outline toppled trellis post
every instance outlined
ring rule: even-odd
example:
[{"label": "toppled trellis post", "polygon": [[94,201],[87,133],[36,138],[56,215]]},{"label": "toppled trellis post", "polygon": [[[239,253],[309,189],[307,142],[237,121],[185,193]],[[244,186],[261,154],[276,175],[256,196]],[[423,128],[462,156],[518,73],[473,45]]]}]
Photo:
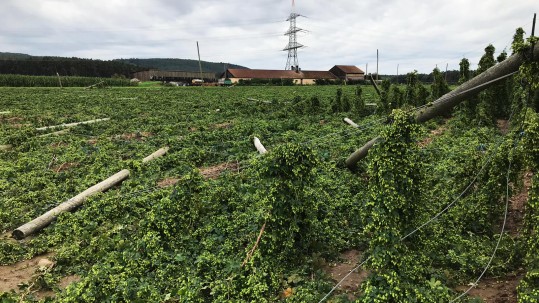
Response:
[{"label": "toppled trellis post", "polygon": [[[103,119],[98,119],[80,122],[68,123],[52,126],[48,126],[36,128],[36,131],[43,131],[51,129],[64,128],[70,128],[78,125],[89,124],[110,120],[110,118],[101,118]],[[49,136],[65,134],[65,133],[69,132],[69,129],[63,129],[65,130],[61,130],[54,132],[46,134],[40,135],[37,137],[45,137]],[[0,145],[0,151],[5,151],[10,149],[14,146],[10,145]]]},{"label": "toppled trellis post", "polygon": [[359,126],[359,125],[355,123],[355,122],[350,119],[346,117],[342,120],[346,123],[356,128],[360,127]]},{"label": "toppled trellis post", "polygon": [[110,120],[110,118],[100,118],[102,119],[98,119],[86,121],[81,122],[67,123],[62,124],[53,126],[48,126],[36,128],[37,131],[42,131],[50,129],[61,128],[66,128],[73,127],[78,125],[89,124]]},{"label": "toppled trellis post", "polygon": [[377,85],[376,81],[373,79],[372,74],[369,74],[370,81],[373,86],[374,86],[375,90],[379,97],[380,95],[381,97],[381,92]]},{"label": "toppled trellis post", "polygon": [[[120,183],[130,176],[130,170],[124,169],[80,193],[74,197],[64,202],[40,216],[14,230],[12,236],[16,239],[22,239],[34,233],[39,231],[48,225],[60,214],[67,211],[71,211],[82,205],[87,198],[98,193],[103,192]],[[168,146],[153,153],[149,156],[143,159],[144,164],[145,163],[163,155],[168,151]]]},{"label": "toppled trellis post", "polygon": [[91,89],[95,87],[105,87],[105,81],[100,81],[102,82],[99,82],[95,84],[85,87],[85,89]]},{"label": "toppled trellis post", "polygon": [[146,163],[159,157],[163,156],[169,149],[169,147],[165,147],[156,151],[150,155],[146,157],[142,160],[142,163]]},{"label": "toppled trellis post", "polygon": [[264,100],[260,100],[252,98],[247,98],[248,101],[260,102],[268,104],[271,104],[272,102],[273,101]]},{"label": "toppled trellis post", "polygon": [[[525,55],[519,52],[511,56],[505,60],[488,69],[484,72],[459,86],[452,91],[444,95],[425,107],[418,110],[415,115],[415,122],[425,122],[437,116],[445,113],[461,102],[471,97],[475,94],[504,79],[516,73],[525,60]],[[367,155],[368,151],[380,137],[377,137],[369,141],[362,147],[349,156],[345,161],[347,166],[351,168]],[[535,61],[539,61],[539,43],[533,47],[533,57]]]},{"label": "toppled trellis post", "polygon": [[262,144],[259,139],[260,138],[254,137],[254,144],[256,148],[260,154],[264,154],[268,152],[267,151],[265,147]]},{"label": "toppled trellis post", "polygon": [[41,135],[37,136],[40,137],[44,137],[56,135],[61,135],[66,133],[70,131],[69,129],[70,128],[54,132]]},{"label": "toppled trellis post", "polygon": [[14,230],[12,234],[14,238],[21,239],[42,229],[48,225],[60,214],[64,212],[71,211],[81,205],[88,197],[100,192],[103,192],[126,179],[130,174],[129,170],[125,169],[80,193],[74,197],[64,202],[40,216]]}]

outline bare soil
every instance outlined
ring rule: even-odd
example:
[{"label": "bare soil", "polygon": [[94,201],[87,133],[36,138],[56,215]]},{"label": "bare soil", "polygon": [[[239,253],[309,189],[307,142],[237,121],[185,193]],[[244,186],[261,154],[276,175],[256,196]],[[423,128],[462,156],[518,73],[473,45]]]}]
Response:
[{"label": "bare soil", "polygon": [[[487,278],[480,281],[478,285],[467,294],[472,297],[479,297],[486,303],[517,303],[517,293],[516,289],[520,280],[523,275],[515,275],[501,278]],[[459,292],[464,292],[471,286],[459,286],[455,289]]]},{"label": "bare soil", "polygon": [[214,127],[220,129],[227,129],[232,127],[234,125],[230,122],[223,122],[225,123],[214,124]]},{"label": "bare soil", "polygon": [[[523,274],[519,273],[502,277],[495,277],[485,278],[480,281],[477,286],[470,291],[469,295],[473,297],[479,297],[486,303],[517,303],[517,293],[516,289]],[[518,236],[522,227],[525,208],[528,198],[528,193],[531,187],[531,181],[534,173],[529,172],[525,172],[523,176],[523,187],[521,191],[511,197],[509,207],[506,228],[506,232],[513,237]],[[462,293],[470,287],[469,286],[459,286],[454,289]]]},{"label": "bare soil", "polygon": [[3,115],[0,115],[0,123],[3,124],[9,124],[11,127],[16,128],[20,128],[30,126],[32,125],[28,123],[21,123],[26,120],[25,119],[21,117],[15,116],[7,117]]},{"label": "bare soil", "polygon": [[509,124],[508,120],[503,119],[499,119],[495,122],[497,122],[497,125],[500,131],[503,135],[507,134],[509,130]]},{"label": "bare soil", "polygon": [[437,128],[433,130],[431,130],[429,136],[422,140],[423,141],[418,142],[419,147],[422,148],[426,147],[427,146],[432,142],[435,137],[441,135],[446,129],[445,125],[442,125]]},{"label": "bare soil", "polygon": [[77,162],[67,162],[65,163],[64,163],[55,167],[53,167],[50,169],[57,173],[59,173],[68,170],[73,167],[76,167],[80,164]]},{"label": "bare soil", "polygon": [[[33,288],[22,290],[20,286],[27,285],[32,285],[33,283],[42,271],[47,268],[51,268],[54,266],[54,262],[50,261],[54,255],[53,253],[47,253],[28,260],[21,261],[11,265],[4,266],[0,266],[0,293],[14,291],[17,293],[23,293],[26,295],[30,294],[40,300],[49,297],[54,297],[55,295],[54,291],[47,289],[33,289]],[[62,277],[58,283],[58,287],[61,289],[65,289],[70,284],[79,281],[80,277],[76,275],[69,275],[71,276]]]},{"label": "bare soil", "polygon": [[[361,252],[357,250],[350,250],[342,253],[339,258],[341,262],[331,264],[324,266],[324,271],[337,283],[359,264]],[[342,292],[347,293],[349,299],[353,300],[357,299],[357,292],[362,282],[367,278],[368,274],[366,270],[359,268],[358,270],[353,272],[341,283],[337,289]]]},{"label": "bare soil", "polygon": [[68,143],[61,141],[57,142],[54,142],[49,145],[53,148],[58,148],[67,147],[68,145]]},{"label": "bare soil", "polygon": [[201,174],[207,179],[215,179],[219,177],[221,173],[225,171],[225,170],[236,171],[240,168],[239,167],[238,163],[234,163],[226,162],[214,166],[203,168],[199,168]]},{"label": "bare soil", "polygon": [[[215,179],[219,177],[221,173],[227,170],[234,171],[238,171],[239,167],[238,163],[225,162],[214,166],[202,168],[198,168],[203,177],[207,179]],[[172,186],[178,183],[178,181],[181,179],[172,177],[168,177],[157,182],[157,186],[161,188]]]},{"label": "bare soil", "polygon": [[0,292],[8,292],[12,290],[18,292],[20,284],[28,283],[33,279],[34,275],[39,268],[38,264],[40,260],[45,259],[50,259],[53,255],[52,253],[48,253],[43,255],[37,256],[31,259],[18,262],[14,264],[5,266],[0,266]]},{"label": "bare soil", "polygon": [[525,172],[523,176],[523,187],[520,192],[512,196],[510,199],[507,222],[506,227],[507,233],[514,237],[519,235],[522,227],[526,204],[528,199],[528,194],[532,184],[533,172]]},{"label": "bare soil", "polygon": [[143,141],[147,139],[149,137],[153,136],[153,133],[147,132],[137,132],[135,133],[125,133],[121,135],[118,135],[113,138],[117,139],[130,140]]},{"label": "bare soil", "polygon": [[161,188],[168,187],[176,184],[180,179],[176,178],[166,178],[157,182],[157,186]]},{"label": "bare soil", "polygon": [[10,124],[16,124],[22,122],[20,121],[24,121],[24,118],[16,116],[8,116],[0,115],[0,122],[4,123],[5,122],[9,123]]}]

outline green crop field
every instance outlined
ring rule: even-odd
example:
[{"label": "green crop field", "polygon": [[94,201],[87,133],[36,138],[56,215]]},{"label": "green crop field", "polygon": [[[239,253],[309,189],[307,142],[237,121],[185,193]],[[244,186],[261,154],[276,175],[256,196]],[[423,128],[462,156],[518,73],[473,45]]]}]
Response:
[{"label": "green crop field", "polygon": [[[404,298],[414,298],[415,302],[448,302],[458,297],[487,268],[484,280],[519,284],[518,295],[537,301],[536,223],[539,194],[536,175],[539,117],[517,93],[524,88],[514,83],[507,117],[474,115],[482,110],[463,106],[444,116],[419,125],[411,122],[412,107],[424,105],[405,101],[416,95],[434,99],[429,86],[395,88],[384,83],[382,101],[370,86],[212,87],[136,87],[100,89],[64,88],[0,88],[0,259],[0,302],[311,302],[349,302],[358,298],[364,302],[404,302]],[[61,213],[49,226],[19,241],[10,236],[15,229],[123,169],[129,169],[129,177],[106,191],[90,196],[74,211]],[[344,159],[375,136],[382,137],[364,160],[349,170]],[[43,127],[108,118],[102,122],[38,130]],[[145,164],[141,159],[166,146],[169,152]],[[260,155],[252,142],[256,136],[269,152]],[[471,293],[454,302],[472,302],[481,294]],[[346,287],[332,288],[354,268],[358,269],[344,280]],[[399,104],[384,103],[388,96],[399,96]],[[346,116],[359,125],[356,129],[342,121]],[[35,265],[41,260],[51,260],[50,264]],[[477,98],[494,98],[486,92]],[[33,269],[23,275],[22,267]]]}]

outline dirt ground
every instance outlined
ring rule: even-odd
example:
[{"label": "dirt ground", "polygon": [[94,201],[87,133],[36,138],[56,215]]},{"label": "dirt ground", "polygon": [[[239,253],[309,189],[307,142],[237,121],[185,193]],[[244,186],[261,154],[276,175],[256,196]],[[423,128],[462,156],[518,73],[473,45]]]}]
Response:
[{"label": "dirt ground", "polygon": [[[523,274],[521,274],[507,276],[495,278],[495,277],[482,279],[475,288],[473,288],[468,294],[473,297],[479,297],[486,303],[517,303],[517,294],[516,289]],[[533,175],[531,172],[525,172],[523,176],[523,187],[520,192],[513,195],[510,199],[507,222],[505,232],[513,237],[518,236],[522,227],[525,208],[528,197],[528,193],[531,187],[531,182]],[[461,293],[467,290],[470,286],[459,286],[455,289]]]},{"label": "dirt ground", "polygon": [[[357,250],[350,250],[342,253],[339,258],[342,262],[333,263],[325,266],[324,270],[337,284],[342,279],[353,269],[360,263],[361,252]],[[356,271],[351,273],[341,284],[337,289],[342,292],[347,293],[350,300],[353,300],[357,298],[357,292],[362,282],[367,278],[368,274],[366,270],[360,268]]]},{"label": "dirt ground", "polygon": [[[236,163],[225,162],[223,163],[209,167],[199,168],[200,172],[205,179],[215,179],[219,177],[221,173],[227,170],[234,171],[238,171],[240,166]],[[172,177],[168,177],[157,182],[157,186],[162,188],[171,186],[176,184],[180,179]]]},{"label": "dirt ground", "polygon": [[510,199],[507,222],[506,226],[506,230],[508,234],[514,237],[519,235],[522,227],[525,210],[526,203],[528,199],[528,193],[531,187],[533,173],[529,172],[525,172],[523,176],[523,187],[521,191],[513,195]]},{"label": "dirt ground", "polygon": [[507,134],[509,130],[509,120],[499,119],[495,122],[497,122],[497,125],[500,131],[503,135]]},{"label": "dirt ground", "polygon": [[[519,282],[522,277],[520,274],[516,276],[511,276],[499,278],[486,278],[479,282],[480,283],[467,294],[472,297],[479,297],[486,303],[517,303],[517,294],[516,289]],[[460,286],[455,289],[459,292],[465,292],[470,286]]]},{"label": "dirt ground", "polygon": [[441,135],[446,130],[445,121],[444,124],[433,130],[431,130],[429,136],[419,142],[418,141],[418,146],[422,148],[426,147],[427,146],[432,142],[435,137]]},{"label": "dirt ground", "polygon": [[222,122],[224,123],[214,124],[214,128],[221,129],[227,129],[232,127],[233,125],[233,123],[231,122]]},{"label": "dirt ground", "polygon": [[[48,268],[52,268],[55,262],[51,261],[54,255],[53,253],[47,253],[28,260],[21,261],[11,265],[4,266],[0,266],[0,293],[14,291],[18,293],[32,294],[34,296],[39,299],[47,297],[53,297],[55,293],[51,290],[42,290],[29,288],[31,290],[21,290],[19,286],[28,285],[32,285],[35,280],[39,275],[39,273]],[[80,280],[80,276],[72,275],[61,278],[58,284],[59,289],[65,289],[70,284]]]},{"label": "dirt ground", "polygon": [[218,178],[220,174],[226,170],[235,171],[239,170],[239,165],[236,163],[225,162],[214,166],[202,168],[199,169],[201,174],[207,179],[214,179]]}]

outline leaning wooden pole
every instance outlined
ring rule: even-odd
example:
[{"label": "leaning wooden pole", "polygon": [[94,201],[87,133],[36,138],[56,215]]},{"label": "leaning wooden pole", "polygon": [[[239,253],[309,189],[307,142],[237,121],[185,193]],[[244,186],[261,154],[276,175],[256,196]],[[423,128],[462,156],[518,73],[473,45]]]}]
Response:
[{"label": "leaning wooden pole", "polygon": [[[516,53],[500,63],[486,70],[486,71],[461,85],[454,90],[444,95],[436,100],[431,104],[418,110],[415,115],[416,122],[424,122],[442,114],[446,113],[455,106],[461,102],[469,98],[492,85],[516,73],[525,60],[525,55],[521,53]],[[346,159],[346,165],[350,168],[354,167],[357,163],[366,156],[369,150],[379,138],[379,136],[369,141],[362,147],[356,151]],[[537,62],[539,59],[539,45],[535,45],[531,53]]]},{"label": "leaning wooden pole", "polygon": [[[416,122],[423,122],[431,119],[448,111],[461,102],[479,92],[504,79],[504,76],[509,76],[518,71],[519,67],[525,62],[525,55],[521,53],[516,53],[500,63],[488,69],[484,72],[461,85],[452,91],[444,95],[433,102],[431,106],[426,107],[420,110],[416,114]],[[537,62],[539,56],[539,45],[535,45],[533,52],[533,56]]]},{"label": "leaning wooden pole", "polygon": [[369,74],[370,81],[373,86],[375,89],[375,90],[379,97],[380,95],[381,97],[381,92],[377,85],[376,81],[373,78],[371,74]]},{"label": "leaning wooden pole", "polygon": [[[60,214],[64,212],[71,211],[82,205],[87,198],[98,193],[103,192],[120,183],[124,180],[129,177],[130,173],[128,169],[124,169],[80,193],[74,197],[64,202],[40,216],[14,230],[12,236],[16,239],[22,239],[30,235],[39,231],[48,225]],[[149,156],[143,159],[144,164],[145,163],[163,155],[168,151],[168,146],[153,153]]]}]

